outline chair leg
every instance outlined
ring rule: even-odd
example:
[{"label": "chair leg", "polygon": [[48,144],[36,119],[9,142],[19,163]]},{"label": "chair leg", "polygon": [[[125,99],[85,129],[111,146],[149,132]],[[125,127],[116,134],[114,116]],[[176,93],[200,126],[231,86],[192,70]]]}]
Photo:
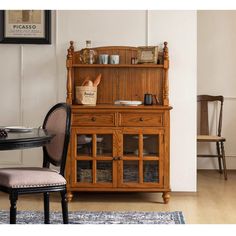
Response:
[{"label": "chair leg", "polygon": [[16,203],[18,198],[18,194],[16,193],[11,193],[9,197],[10,199],[10,205],[11,203],[10,210],[10,224],[16,224],[16,214],[17,210]]},{"label": "chair leg", "polygon": [[227,179],[227,173],[226,162],[225,155],[224,144],[225,143],[221,142],[221,146],[222,156],[223,165],[224,173],[224,177],[226,181]]},{"label": "chair leg", "polygon": [[222,173],[222,167],[221,160],[222,156],[220,150],[220,146],[219,142],[216,142],[216,146],[218,158],[219,167],[219,171],[222,175],[223,171]]},{"label": "chair leg", "polygon": [[64,224],[68,224],[68,204],[66,194],[66,190],[62,190],[64,191],[61,191],[61,202],[62,208],[63,222]]},{"label": "chair leg", "polygon": [[49,209],[49,192],[45,192],[47,193],[44,193],[44,223],[46,224],[50,224],[50,220]]}]

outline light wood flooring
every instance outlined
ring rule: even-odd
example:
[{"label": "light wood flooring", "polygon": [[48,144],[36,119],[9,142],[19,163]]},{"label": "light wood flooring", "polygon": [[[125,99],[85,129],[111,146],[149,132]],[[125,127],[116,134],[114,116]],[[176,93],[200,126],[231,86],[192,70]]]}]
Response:
[{"label": "light wood flooring", "polygon": [[[236,171],[228,171],[228,181],[224,181],[224,177],[216,171],[212,170],[202,170],[198,172],[198,190],[196,193],[182,192],[172,192],[169,204],[162,204],[161,193],[81,193],[74,196],[73,200],[69,204],[69,210],[72,211],[82,210],[93,211],[172,211],[182,211],[184,215],[187,224],[236,224]],[[18,210],[43,210],[43,203],[41,195],[21,195],[17,203]],[[51,197],[51,210],[61,210],[59,195],[53,194]],[[0,209],[9,209],[9,204],[8,195],[0,192]]]}]

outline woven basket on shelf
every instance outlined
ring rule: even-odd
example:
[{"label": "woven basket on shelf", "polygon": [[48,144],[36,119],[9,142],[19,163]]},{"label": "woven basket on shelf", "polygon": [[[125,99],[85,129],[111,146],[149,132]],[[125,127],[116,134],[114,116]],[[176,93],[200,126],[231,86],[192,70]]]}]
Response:
[{"label": "woven basket on shelf", "polygon": [[76,101],[78,104],[89,105],[96,105],[97,97],[97,87],[89,86],[76,86]]}]

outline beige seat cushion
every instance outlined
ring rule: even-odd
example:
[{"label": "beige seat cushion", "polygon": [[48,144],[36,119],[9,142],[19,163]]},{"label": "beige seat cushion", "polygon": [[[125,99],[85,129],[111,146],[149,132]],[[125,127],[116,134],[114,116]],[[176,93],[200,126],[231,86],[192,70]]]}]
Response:
[{"label": "beige seat cushion", "polygon": [[225,138],[217,136],[205,135],[197,135],[197,141],[203,141],[201,142],[207,141],[205,142],[210,141],[214,141],[212,142],[221,141],[225,141]]},{"label": "beige seat cushion", "polygon": [[23,188],[38,187],[55,186],[62,185],[66,184],[66,181],[64,177],[57,172],[53,170],[46,168],[34,167],[30,167],[28,168],[1,168],[0,171],[0,186],[2,186],[12,188]]}]

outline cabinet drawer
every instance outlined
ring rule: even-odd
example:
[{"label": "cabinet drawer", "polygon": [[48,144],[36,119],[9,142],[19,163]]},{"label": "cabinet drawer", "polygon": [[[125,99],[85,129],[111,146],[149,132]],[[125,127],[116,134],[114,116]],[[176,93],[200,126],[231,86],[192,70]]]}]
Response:
[{"label": "cabinet drawer", "polygon": [[72,114],[72,125],[75,126],[115,126],[115,114],[113,113],[108,114],[102,113],[87,113],[85,114],[81,113],[79,114]]},{"label": "cabinet drawer", "polygon": [[123,126],[139,126],[143,127],[154,126],[163,126],[163,114],[161,113],[121,113],[120,116],[120,125]]}]

